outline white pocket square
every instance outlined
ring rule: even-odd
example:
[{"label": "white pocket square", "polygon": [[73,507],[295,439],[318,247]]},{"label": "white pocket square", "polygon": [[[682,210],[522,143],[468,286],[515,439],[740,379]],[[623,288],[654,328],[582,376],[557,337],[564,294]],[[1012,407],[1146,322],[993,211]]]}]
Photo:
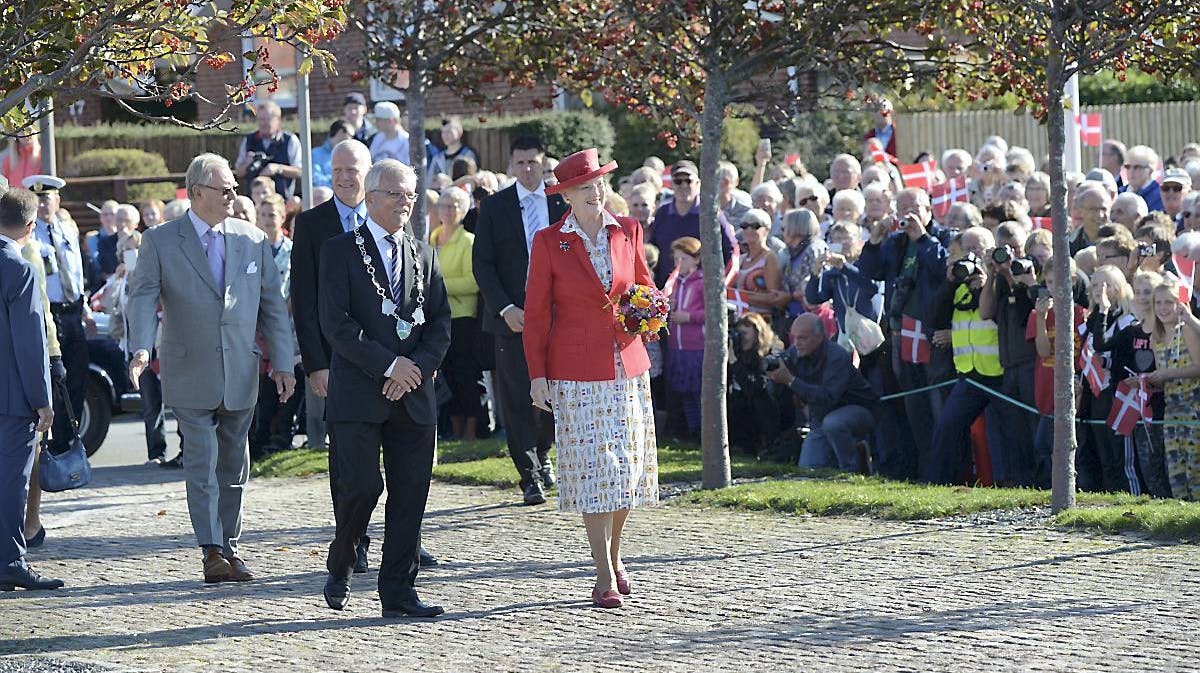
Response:
[{"label": "white pocket square", "polygon": [[257,273],[258,269],[256,262],[252,261],[248,265],[246,269],[246,274],[253,274]]}]

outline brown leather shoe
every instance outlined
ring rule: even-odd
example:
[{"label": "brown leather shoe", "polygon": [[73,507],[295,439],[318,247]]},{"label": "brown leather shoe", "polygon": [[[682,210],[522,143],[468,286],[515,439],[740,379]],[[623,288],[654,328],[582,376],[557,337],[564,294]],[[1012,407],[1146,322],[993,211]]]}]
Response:
[{"label": "brown leather shoe", "polygon": [[230,581],[233,579],[234,570],[230,563],[221,554],[220,549],[209,549],[205,551],[204,562],[204,579],[205,583],[216,583]]},{"label": "brown leather shoe", "polygon": [[240,557],[233,555],[225,558],[232,570],[230,581],[242,582],[251,581],[254,577],[251,571]]}]

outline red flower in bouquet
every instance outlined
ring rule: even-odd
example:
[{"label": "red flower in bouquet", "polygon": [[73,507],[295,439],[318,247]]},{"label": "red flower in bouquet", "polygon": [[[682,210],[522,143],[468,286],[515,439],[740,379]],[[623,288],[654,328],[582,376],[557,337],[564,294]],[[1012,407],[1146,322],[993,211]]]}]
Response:
[{"label": "red flower in bouquet", "polygon": [[669,301],[663,293],[653,286],[641,285],[634,285],[619,298],[616,307],[617,319],[628,334],[645,336],[648,341],[656,341],[659,337],[659,332],[666,326],[669,309]]}]

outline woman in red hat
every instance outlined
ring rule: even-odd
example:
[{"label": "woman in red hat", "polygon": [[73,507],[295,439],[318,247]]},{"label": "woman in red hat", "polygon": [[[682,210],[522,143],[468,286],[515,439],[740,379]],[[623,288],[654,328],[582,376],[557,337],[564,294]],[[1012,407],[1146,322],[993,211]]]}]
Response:
[{"label": "woman in red hat", "polygon": [[554,170],[558,184],[546,186],[547,193],[561,193],[571,208],[560,222],[537,233],[532,244],[527,290],[524,343],[534,405],[554,414],[558,464],[558,499],[560,511],[582,513],[597,573],[592,599],[598,607],[620,607],[632,588],[621,558],[621,534],[631,508],[658,502],[657,456],[649,378],[649,360],[642,338],[628,334],[616,319],[615,304],[633,284],[654,285],[643,255],[643,232],[635,219],[615,216],[604,208],[610,190],[603,176],[617,168],[616,161],[600,167],[596,149],[587,149],[563,159]]}]

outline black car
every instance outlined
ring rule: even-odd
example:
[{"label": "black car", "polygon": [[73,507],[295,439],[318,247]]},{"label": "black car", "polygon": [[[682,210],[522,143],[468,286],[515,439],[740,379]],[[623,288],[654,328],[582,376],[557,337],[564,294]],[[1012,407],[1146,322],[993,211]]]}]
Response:
[{"label": "black car", "polygon": [[97,312],[94,316],[97,326],[97,335],[88,338],[89,363],[89,374],[84,405],[80,418],[80,434],[89,456],[99,449],[106,437],[113,417],[118,414],[140,412],[142,407],[141,397],[129,381],[126,359],[117,341],[109,337],[109,316]]}]

